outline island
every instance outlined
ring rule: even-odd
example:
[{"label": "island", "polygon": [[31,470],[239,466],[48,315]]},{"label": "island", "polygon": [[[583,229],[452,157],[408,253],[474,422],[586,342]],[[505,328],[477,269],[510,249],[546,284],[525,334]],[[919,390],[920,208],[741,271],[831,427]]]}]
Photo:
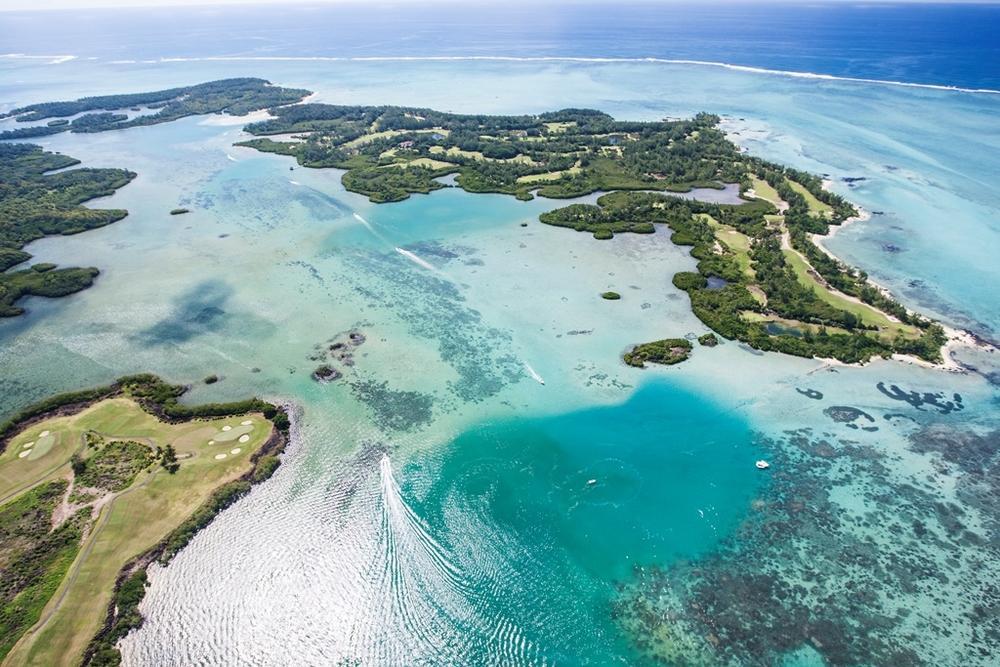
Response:
[{"label": "island", "polygon": [[637,345],[622,357],[627,365],[643,368],[647,362],[665,365],[672,365],[688,360],[692,347],[691,342],[683,338],[670,338]]},{"label": "island", "polygon": [[[761,350],[861,364],[875,357],[907,355],[929,363],[940,363],[947,338],[943,327],[905,308],[863,273],[842,263],[815,241],[835,227],[858,217],[858,209],[824,187],[819,177],[747,155],[725,136],[718,117],[704,112],[689,119],[648,122],[618,121],[597,110],[573,109],[523,116],[460,115],[410,107],[297,104],[271,110],[272,118],[248,125],[244,130],[257,136],[238,145],[295,158],[301,166],[344,168],[343,185],[379,204],[448,187],[440,177],[455,174],[454,184],[466,191],[504,193],[528,200],[534,196],[569,198],[605,191],[595,204],[575,203],[540,215],[541,223],[590,233],[599,240],[612,240],[617,233],[652,234],[660,227],[670,228],[675,244],[690,246],[698,271],[676,273],[673,284],[688,293],[695,315],[716,334]],[[728,186],[739,188],[737,201],[713,203],[670,195],[704,187],[723,190]]]},{"label": "island", "polygon": [[[760,350],[853,363],[902,355],[930,364],[941,364],[948,335],[942,326],[904,307],[864,273],[841,262],[816,241],[836,227],[858,218],[859,212],[851,203],[826,189],[821,178],[746,154],[725,136],[718,116],[702,112],[687,120],[619,121],[598,110],[572,109],[517,116],[455,114],[415,107],[338,105],[301,102],[309,90],[279,88],[260,78],[224,80],[169,90],[30,105],[9,112],[17,121],[28,122],[79,115],[69,126],[91,115],[78,131],[103,131],[167,121],[198,113],[266,111],[266,118],[243,128],[254,137],[237,145],[292,157],[303,167],[343,169],[343,186],[381,204],[450,187],[441,177],[454,176],[454,185],[472,193],[505,193],[525,200],[538,196],[567,199],[603,192],[595,204],[572,203],[540,215],[541,223],[587,233],[607,242],[619,234],[651,234],[668,227],[676,244],[690,246],[698,271],[676,273],[673,285],[689,294],[693,312],[715,334]],[[87,286],[97,269],[56,270],[29,269],[3,275],[0,315],[21,313],[12,303],[26,293],[57,295]],[[28,259],[20,241],[0,235],[0,256],[4,269]],[[26,226],[44,233],[67,233],[88,227],[67,225],[50,229],[36,222]],[[690,192],[699,187],[728,193],[704,202]],[[123,119],[121,110],[140,105],[159,111]],[[67,125],[49,123],[32,127],[42,131],[65,131]],[[0,146],[6,151],[41,151],[36,147]],[[103,212],[99,220],[125,212]]]},{"label": "island", "polygon": [[188,116],[215,113],[239,115],[301,101],[311,91],[278,87],[260,78],[231,78],[182,87],[143,93],[87,97],[72,101],[50,102],[30,105],[14,109],[0,116],[4,118],[13,117],[18,123],[29,123],[55,119],[46,123],[0,132],[0,139],[20,139],[50,135],[65,132],[89,133],[151,125],[177,120]]},{"label": "island", "polygon": [[24,270],[8,271],[13,267],[30,259],[31,255],[22,249],[27,243],[51,235],[69,235],[110,224],[125,217],[128,211],[120,209],[96,209],[80,205],[92,199],[112,194],[135,178],[136,173],[121,169],[69,169],[80,162],[69,156],[45,151],[37,145],[0,143],[0,318],[21,315],[25,310],[15,305],[18,300],[29,295],[52,297],[65,296],[90,286],[99,272],[95,267],[58,269],[52,264],[37,264]]},{"label": "island", "polygon": [[[81,206],[87,201],[112,194],[136,177],[136,173],[123,169],[68,169],[79,164],[79,160],[58,153],[48,152],[34,144],[0,143],[0,317],[12,317],[25,313],[15,302],[26,296],[62,297],[92,286],[100,271],[96,268],[38,269],[39,265],[18,271],[9,269],[30,259],[31,255],[22,249],[26,244],[45,236],[74,234],[118,221],[128,214],[124,209],[94,209]],[[12,117],[18,122],[39,122],[54,118],[46,123],[0,132],[0,140],[42,136],[65,132],[98,132],[164,123],[197,114],[224,113],[240,115],[302,100],[310,91],[274,86],[264,79],[238,78],[146,93],[90,97],[68,102],[51,102],[25,106],[3,114],[0,118]],[[145,105],[150,112],[131,117],[122,110],[133,110],[137,105]],[[185,208],[174,208],[170,215],[180,215],[190,212]]]},{"label": "island", "polygon": [[275,471],[288,438],[289,421],[286,409],[257,399],[233,403],[190,406],[178,402],[186,387],[171,385],[150,374],[125,377],[108,386],[57,396],[28,408],[0,426],[0,571],[3,583],[0,617],[0,658],[11,664],[119,665],[117,641],[143,621],[137,607],[144,594],[147,568],[152,562],[166,563],[218,514]]}]

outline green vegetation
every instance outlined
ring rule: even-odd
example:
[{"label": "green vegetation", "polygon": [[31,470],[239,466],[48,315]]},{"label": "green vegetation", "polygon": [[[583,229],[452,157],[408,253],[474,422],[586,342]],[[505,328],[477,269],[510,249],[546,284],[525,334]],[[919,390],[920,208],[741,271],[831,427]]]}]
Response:
[{"label": "green vegetation", "polygon": [[25,312],[14,304],[25,295],[58,297],[73,293],[90,286],[99,272],[96,268],[78,268],[56,269],[50,264],[38,265],[27,270],[7,272],[13,266],[29,259],[31,255],[21,250],[27,243],[50,235],[73,234],[112,223],[125,217],[127,211],[116,209],[95,209],[81,206],[85,201],[112,194],[136,177],[133,172],[117,169],[71,169],[54,173],[47,172],[76,165],[78,161],[68,156],[44,151],[38,146],[27,144],[0,144],[0,317],[16,316]]},{"label": "green vegetation", "polygon": [[103,489],[109,491],[120,491],[130,486],[139,472],[149,467],[155,459],[149,446],[135,441],[111,441],[99,449],[97,453],[85,460],[81,459],[79,469],[73,465],[75,484],[81,487]]},{"label": "green vegetation", "polygon": [[143,618],[138,608],[144,596],[148,578],[146,568],[141,568],[121,579],[116,588],[111,604],[115,612],[113,619],[99,638],[96,638],[89,649],[90,655],[89,664],[93,667],[117,667],[121,662],[121,655],[116,646],[117,642],[134,629],[140,628]]},{"label": "green vegetation", "polygon": [[[937,361],[944,340],[941,329],[916,316],[878,292],[859,288],[861,277],[836,264],[823,266],[831,275],[830,283],[856,287],[857,299],[870,298],[872,305],[853,301],[812,277],[807,285],[801,278],[807,266],[794,267],[782,245],[782,238],[801,236],[811,245],[803,229],[822,234],[828,223],[809,213],[808,204],[784,181],[776,189],[790,206],[785,216],[776,216],[774,205],[759,199],[736,205],[711,204],[652,193],[613,192],[598,199],[597,206],[576,204],[542,214],[541,222],[595,233],[607,231],[647,231],[639,225],[665,224],[673,230],[672,240],[678,244],[692,246],[691,254],[699,260],[697,273],[682,272],[674,275],[674,285],[690,294],[693,312],[719,335],[744,341],[758,349],[857,362],[898,352]],[[837,218],[853,214],[853,207],[820,188],[819,181],[795,172],[794,179],[815,188],[814,197],[823,199]],[[773,165],[751,161],[749,165],[775,178],[788,178]],[[893,322],[887,313],[898,314],[900,322]],[[885,306],[885,313],[875,306]]]},{"label": "green vegetation", "polygon": [[641,368],[645,366],[645,362],[655,363],[665,365],[672,365],[685,361],[689,357],[692,346],[688,340],[681,338],[671,338],[638,345],[624,355],[624,360],[628,365]]},{"label": "green vegetation", "polygon": [[710,332],[699,337],[698,341],[700,345],[708,347],[714,347],[718,345],[719,341],[717,337],[714,333]]},{"label": "green vegetation", "polygon": [[54,529],[52,523],[52,513],[66,491],[67,483],[63,480],[53,480],[35,487],[0,508],[0,658],[6,657],[17,641],[40,618],[43,608],[59,586],[77,553],[83,524],[81,515],[70,517]]},{"label": "green vegetation", "polygon": [[[690,294],[693,311],[719,335],[744,341],[757,349],[858,362],[895,353],[912,354],[931,361],[939,360],[944,337],[942,328],[909,311],[869,283],[866,276],[827,256],[811,239],[858,213],[850,203],[824,189],[819,178],[742,154],[718,129],[718,117],[702,113],[687,121],[621,122],[595,110],[575,109],[525,116],[458,115],[416,108],[306,104],[273,109],[274,118],[247,126],[246,130],[258,136],[242,145],[295,158],[304,166],[342,168],[345,187],[378,202],[395,201],[443,187],[437,177],[456,172],[456,184],[469,192],[498,192],[529,200],[534,195],[569,198],[608,189],[595,205],[577,203],[540,215],[542,223],[591,233],[596,239],[610,239],[619,233],[654,233],[658,224],[670,226],[674,243],[691,246],[699,272],[676,274],[674,284]],[[696,187],[721,187],[725,183],[739,183],[744,193],[752,189],[755,196],[738,205],[711,204],[664,196]],[[276,142],[266,136],[295,132],[297,142]]]},{"label": "green vegetation", "polygon": [[[62,120],[0,133],[0,139],[18,139],[53,134],[64,131],[81,132],[96,132],[157,124],[195,115],[225,112],[234,115],[244,115],[250,112],[298,102],[310,93],[306,90],[284,88],[272,85],[266,80],[254,78],[232,78],[183,87],[144,93],[90,97],[72,101],[41,103],[18,108],[0,116],[0,118],[14,117],[17,122],[35,122],[56,117]],[[141,105],[159,110],[155,113],[136,116],[129,119],[127,114],[110,111],[137,107]],[[69,122],[64,117],[84,114]]]},{"label": "green vegetation", "polygon": [[620,300],[622,296],[618,293],[613,291],[606,291],[601,293],[601,297],[606,300]]},{"label": "green vegetation", "polygon": [[[542,196],[566,198],[611,189],[686,191],[695,186],[722,187],[722,183],[740,180],[739,153],[716,126],[718,119],[704,113],[688,121],[622,122],[595,110],[571,109],[537,115],[515,116],[458,115],[417,108],[305,104],[272,109],[274,118],[247,126],[246,130],[260,137],[240,144],[263,151],[293,156],[304,166],[345,168],[343,183],[348,189],[369,196],[373,202],[395,201],[443,187],[435,178],[457,172],[457,185],[468,191],[505,193],[529,200],[535,191]],[[266,135],[295,133],[297,141],[272,141]],[[384,169],[395,164],[407,169]]]},{"label": "green vegetation", "polygon": [[[204,525],[258,482],[270,476],[279,464],[289,420],[282,409],[259,400],[191,407],[176,403],[184,390],[148,374],[123,378],[111,386],[55,397],[26,410],[0,428],[0,496],[0,571],[5,605],[0,612],[0,641],[12,664],[119,664],[115,641],[142,621],[136,607],[144,591],[146,565],[155,560],[168,561]],[[221,416],[209,420],[172,417],[178,413]]]},{"label": "green vegetation", "polygon": [[184,208],[175,208],[170,211],[170,215],[180,215],[185,214],[190,212],[190,209]]}]

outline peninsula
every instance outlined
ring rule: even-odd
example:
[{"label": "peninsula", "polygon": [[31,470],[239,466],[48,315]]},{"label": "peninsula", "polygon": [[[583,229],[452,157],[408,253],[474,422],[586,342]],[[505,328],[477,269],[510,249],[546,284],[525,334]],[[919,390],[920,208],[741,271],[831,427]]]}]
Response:
[{"label": "peninsula", "polygon": [[[947,337],[943,327],[907,309],[870,281],[865,273],[845,265],[819,246],[815,239],[859,215],[853,204],[826,190],[818,177],[745,154],[724,135],[717,116],[701,113],[689,119],[649,122],[619,121],[597,110],[573,109],[519,116],[452,114],[424,108],[300,103],[310,91],[277,87],[260,78],[228,79],[162,91],[29,105],[7,113],[20,122],[76,120],[28,126],[25,132],[105,131],[174,120],[193,114],[266,110],[268,118],[244,127],[254,137],[237,145],[296,158],[303,167],[344,169],[343,186],[381,204],[448,187],[440,178],[452,175],[457,186],[469,192],[568,199],[603,191],[596,204],[572,204],[540,215],[541,223],[587,232],[604,241],[623,233],[651,234],[667,226],[675,243],[690,246],[698,271],[676,273],[673,284],[688,293],[695,315],[716,334],[762,350],[855,363],[902,354],[939,364]],[[46,174],[73,161],[29,145],[0,145],[5,170],[14,186],[0,189],[0,270],[28,259],[21,246],[43,234],[70,233],[118,220],[127,212],[84,209],[78,204],[127,183],[135,175],[121,170],[78,170]],[[20,314],[13,302],[25,294],[58,295],[89,286],[98,269],[64,269],[42,264],[23,271],[0,273],[0,315]],[[731,203],[710,203],[670,195],[698,188],[722,188],[738,186],[739,198]],[[41,213],[23,217],[21,210],[36,210],[40,189],[55,201]],[[121,111],[136,104],[156,111],[131,117]],[[654,362],[660,355],[635,354]],[[80,188],[61,182],[77,178]]]},{"label": "peninsula", "polygon": [[234,403],[187,406],[177,402],[186,388],[167,384],[153,375],[125,376],[109,386],[61,395],[26,409],[0,426],[0,572],[3,582],[0,615],[0,658],[7,664],[117,665],[121,659],[115,643],[143,621],[137,607],[144,594],[147,566],[153,562],[166,563],[219,513],[273,473],[286,442],[289,423],[285,409],[257,399]]},{"label": "peninsula", "polygon": [[[345,188],[366,195],[374,202],[391,202],[446,187],[439,177],[455,174],[455,185],[471,192],[505,193],[527,200],[535,196],[570,198],[605,191],[596,204],[572,204],[539,216],[542,223],[587,232],[604,241],[622,233],[652,234],[662,225],[671,229],[674,243],[691,246],[698,272],[676,273],[673,284],[689,294],[695,315],[716,333],[759,349],[854,363],[897,354],[910,355],[931,363],[941,362],[946,337],[942,327],[910,311],[868,281],[867,275],[838,261],[816,244],[815,239],[859,214],[853,205],[823,188],[820,178],[745,154],[719,130],[719,117],[703,113],[687,120],[624,123],[596,110],[574,109],[524,116],[457,115],[420,108],[302,104],[272,109],[270,119],[248,125],[245,131],[258,136],[239,145],[293,157],[303,166],[342,168]],[[728,184],[739,184],[740,202],[718,205],[669,195],[698,188],[723,189]],[[275,141],[269,135],[292,135],[290,140]],[[659,355],[631,354],[654,362]],[[673,354],[671,362],[687,357]]]}]

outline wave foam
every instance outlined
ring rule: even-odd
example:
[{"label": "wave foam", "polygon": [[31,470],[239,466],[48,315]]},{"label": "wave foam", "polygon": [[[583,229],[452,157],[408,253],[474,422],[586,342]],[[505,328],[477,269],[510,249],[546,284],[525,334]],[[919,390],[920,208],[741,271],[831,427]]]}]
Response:
[{"label": "wave foam", "polygon": [[1000,94],[1000,90],[987,88],[976,88],[870,78],[837,76],[829,74],[767,68],[714,61],[649,57],[589,57],[567,56],[470,56],[237,56],[176,57],[162,58],[158,62],[235,61],[305,62],[396,62],[473,61],[516,62],[557,62],[613,64],[618,63],[649,63],[721,68],[730,70],[750,73],[829,81],[904,87],[977,94]]},{"label": "wave foam", "polygon": [[73,60],[78,57],[74,55],[32,55],[20,53],[9,53],[7,54],[0,54],[0,58],[4,59],[25,60],[48,60],[48,64],[59,64]]}]

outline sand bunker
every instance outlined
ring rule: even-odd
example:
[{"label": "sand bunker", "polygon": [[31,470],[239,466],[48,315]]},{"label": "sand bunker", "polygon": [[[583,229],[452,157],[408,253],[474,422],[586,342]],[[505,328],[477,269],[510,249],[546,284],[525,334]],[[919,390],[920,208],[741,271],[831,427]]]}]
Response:
[{"label": "sand bunker", "polygon": [[217,460],[221,460],[226,458],[227,456],[227,454],[223,453],[219,454],[218,454],[213,457]]},{"label": "sand bunker", "polygon": [[241,425],[245,426],[254,424],[252,420],[246,420],[241,422]]},{"label": "sand bunker", "polygon": [[49,435],[50,433],[49,429],[44,431],[42,431],[39,436],[41,438],[43,438]]},{"label": "sand bunker", "polygon": [[31,450],[26,450],[24,451],[23,451],[18,454],[18,458],[24,458],[31,454]]},{"label": "sand bunker", "polygon": [[225,427],[220,431],[214,435],[213,440],[216,442],[229,442],[234,441],[241,436],[245,434],[249,434],[254,428],[252,424],[250,425],[240,425],[235,427],[229,426]]},{"label": "sand bunker", "polygon": [[26,443],[21,447],[24,449],[29,449],[35,444],[34,441],[31,441]]},{"label": "sand bunker", "polygon": [[222,431],[226,431],[227,432],[233,429],[232,428],[230,425],[226,425],[222,427]]},{"label": "sand bunker", "polygon": [[208,443],[208,445],[213,445],[215,444],[215,440],[209,440]]},{"label": "sand bunker", "polygon": [[245,443],[249,441],[250,440],[250,436],[246,434],[245,434],[241,436],[240,436],[238,440],[241,443]]},{"label": "sand bunker", "polygon": [[241,449],[239,448],[235,448],[230,451],[230,454],[235,455],[239,454],[241,451]]}]

